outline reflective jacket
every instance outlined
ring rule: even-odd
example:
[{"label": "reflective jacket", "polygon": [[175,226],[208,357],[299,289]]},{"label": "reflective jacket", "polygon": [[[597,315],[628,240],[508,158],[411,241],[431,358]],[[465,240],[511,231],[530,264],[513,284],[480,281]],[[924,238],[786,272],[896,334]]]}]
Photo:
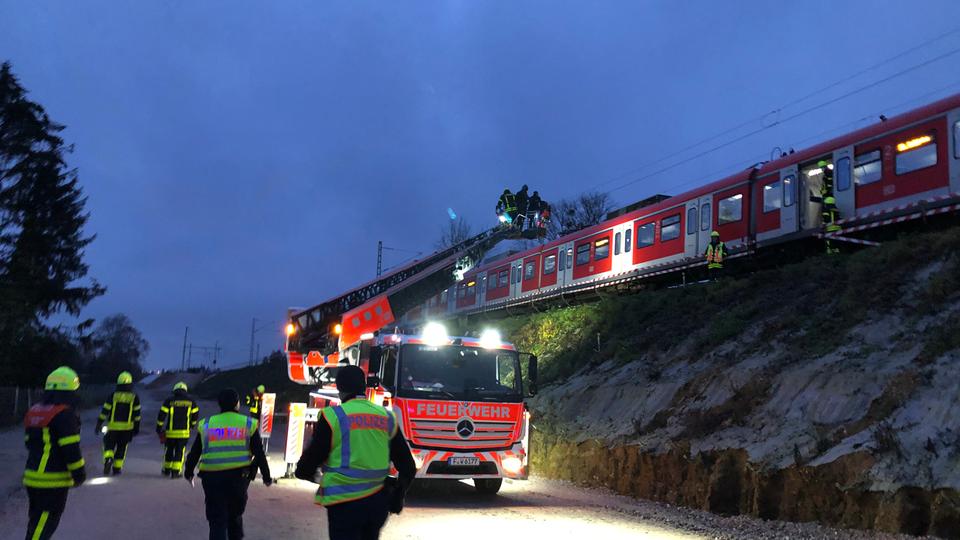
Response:
[{"label": "reflective jacket", "polygon": [[189,439],[192,429],[198,425],[199,408],[195,401],[188,396],[184,391],[178,391],[166,399],[160,409],[157,420],[157,432],[164,432],[167,439]]},{"label": "reflective jacket", "polygon": [[389,472],[390,462],[390,440],[397,433],[398,427],[392,412],[365,399],[357,398],[338,406],[325,408],[322,413],[332,432],[331,446],[327,461],[322,466],[323,474],[314,502],[327,506],[364,498],[380,491]]},{"label": "reflective jacket", "polygon": [[141,419],[141,407],[139,398],[134,392],[119,390],[113,393],[103,406],[98,421],[98,426],[106,422],[108,431],[139,431]]},{"label": "reflective jacket", "polygon": [[255,419],[259,420],[260,414],[260,408],[262,400],[262,395],[256,392],[252,392],[246,396],[246,404],[249,409],[249,416]]},{"label": "reflective jacket", "polygon": [[511,214],[516,212],[517,208],[514,195],[509,192],[502,193],[498,201],[496,210],[498,214],[505,213]]},{"label": "reflective jacket", "polygon": [[63,404],[40,403],[33,406],[27,413],[24,420],[25,434],[25,443],[28,454],[22,482],[25,486],[33,488],[68,488],[82,483],[85,478],[85,463],[80,450],[80,422],[75,410]]},{"label": "reflective jacket", "polygon": [[707,246],[705,256],[708,263],[708,269],[723,268],[723,261],[727,253],[726,252],[725,244],[721,241],[715,247],[712,243]]},{"label": "reflective jacket", "polygon": [[241,468],[250,466],[253,458],[250,446],[251,437],[257,428],[257,420],[235,412],[225,412],[213,416],[204,420],[199,424],[198,433],[202,446],[199,468],[201,472],[208,471],[220,471]]}]

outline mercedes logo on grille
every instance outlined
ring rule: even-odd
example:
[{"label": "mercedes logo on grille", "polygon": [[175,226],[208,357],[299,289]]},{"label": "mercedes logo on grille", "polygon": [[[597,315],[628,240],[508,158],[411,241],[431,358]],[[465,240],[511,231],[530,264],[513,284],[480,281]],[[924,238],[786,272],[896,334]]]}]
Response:
[{"label": "mercedes logo on grille", "polygon": [[471,437],[475,431],[475,426],[472,420],[468,418],[464,418],[459,420],[457,424],[456,429],[458,436],[463,439],[467,439]]}]

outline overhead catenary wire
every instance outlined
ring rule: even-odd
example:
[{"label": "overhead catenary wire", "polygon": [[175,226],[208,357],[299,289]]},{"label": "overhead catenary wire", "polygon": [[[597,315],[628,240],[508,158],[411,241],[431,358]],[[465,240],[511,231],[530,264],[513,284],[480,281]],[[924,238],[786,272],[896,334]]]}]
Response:
[{"label": "overhead catenary wire", "polygon": [[[594,185],[595,188],[603,186],[621,179],[624,177],[681,155],[702,145],[739,130],[749,125],[762,120],[787,108],[798,104],[889,63],[895,61],[945,38],[960,33],[960,27],[957,27],[873,64],[849,75],[792,100],[768,112],[751,118],[732,127],[723,130],[715,134],[687,145],[673,152]],[[784,119],[764,128],[768,128],[784,123]],[[615,191],[620,188],[615,188],[609,192]]]}]

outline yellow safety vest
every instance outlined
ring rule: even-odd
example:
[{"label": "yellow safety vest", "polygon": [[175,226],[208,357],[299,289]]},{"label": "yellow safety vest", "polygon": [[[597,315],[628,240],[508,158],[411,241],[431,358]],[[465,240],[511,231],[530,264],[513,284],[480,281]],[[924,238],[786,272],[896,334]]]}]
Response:
[{"label": "yellow safety vest", "polygon": [[249,417],[236,412],[225,412],[206,419],[201,422],[199,428],[199,434],[202,444],[202,450],[199,467],[200,471],[219,471],[247,467],[252,463],[253,457],[250,448],[250,441],[257,428],[257,421]]},{"label": "yellow safety vest", "polygon": [[717,268],[723,268],[723,260],[726,249],[725,250],[725,245],[721,240],[717,245],[715,250],[713,244],[708,244],[706,251],[706,259],[708,263],[708,268],[712,269]]}]

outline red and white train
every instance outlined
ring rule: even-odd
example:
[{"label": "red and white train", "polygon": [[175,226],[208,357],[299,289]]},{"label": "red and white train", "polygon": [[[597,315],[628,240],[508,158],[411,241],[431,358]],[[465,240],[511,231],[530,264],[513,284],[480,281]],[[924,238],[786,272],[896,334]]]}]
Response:
[{"label": "red and white train", "polygon": [[817,163],[825,160],[833,170],[834,194],[845,232],[927,214],[957,210],[960,202],[960,94],[791,154],[690,191],[638,209],[531,249],[473,267],[460,281],[408,315],[412,319],[495,310],[569,292],[599,287],[703,264],[703,255],[713,230],[717,230],[729,249],[735,254],[816,235],[821,232],[821,203],[810,196],[819,194],[823,173]]}]

